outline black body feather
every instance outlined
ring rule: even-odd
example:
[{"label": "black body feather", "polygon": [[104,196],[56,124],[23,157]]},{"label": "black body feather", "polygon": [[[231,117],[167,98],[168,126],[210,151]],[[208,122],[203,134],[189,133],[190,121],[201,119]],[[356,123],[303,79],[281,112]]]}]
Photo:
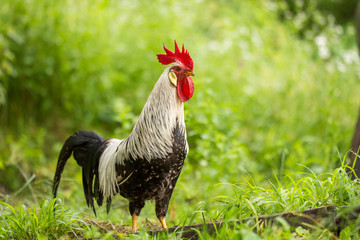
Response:
[{"label": "black body feather", "polygon": [[139,215],[141,210],[144,206],[146,200],[155,199],[155,209],[157,217],[165,217],[168,209],[168,205],[178,178],[180,174],[187,154],[186,143],[186,139],[184,133],[180,128],[178,124],[173,130],[172,141],[173,148],[171,153],[169,153],[165,159],[152,159],[150,162],[144,159],[133,159],[133,158],[125,160],[124,165],[116,167],[118,175],[124,170],[128,173],[132,173],[130,177],[123,183],[119,185],[120,195],[129,200],[129,210],[131,215]]},{"label": "black body feather", "polygon": [[98,166],[100,157],[105,147],[105,139],[91,131],[78,131],[66,140],[60,152],[53,184],[53,197],[56,198],[58,187],[61,179],[61,175],[64,169],[66,163],[72,154],[78,165],[82,167],[83,188],[87,204],[89,207],[91,206],[96,216],[94,204],[94,197],[96,200],[98,205],[101,206],[103,202],[103,196],[99,187]]}]

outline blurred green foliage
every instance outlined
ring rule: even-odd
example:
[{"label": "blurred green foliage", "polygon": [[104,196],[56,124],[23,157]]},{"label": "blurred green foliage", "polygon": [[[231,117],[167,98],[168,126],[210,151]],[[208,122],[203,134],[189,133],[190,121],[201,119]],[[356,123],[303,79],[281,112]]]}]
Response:
[{"label": "blurred green foliage", "polygon": [[[313,170],[316,174],[331,171],[341,165],[341,159],[349,149],[360,102],[359,64],[355,42],[355,29],[350,17],[342,12],[352,12],[356,1],[274,1],[270,0],[256,1],[209,0],[187,1],[128,1],[106,0],[100,1],[2,0],[0,11],[0,134],[0,175],[0,197],[10,201],[26,201],[10,194],[18,190],[34,173],[37,177],[31,184],[35,189],[35,199],[49,195],[58,154],[65,139],[76,130],[93,130],[105,137],[124,138],[129,134],[153,86],[165,67],[157,62],[155,54],[163,52],[162,43],[173,49],[173,39],[185,44],[194,60],[196,76],[194,97],[184,106],[190,152],[173,197],[169,215],[170,221],[178,221],[179,216],[185,216],[200,202],[227,193],[232,194],[232,189],[217,188],[217,183],[236,183],[253,182],[264,187],[270,187],[268,180],[276,177],[282,181],[287,174],[296,180],[298,172]],[[86,206],[81,189],[81,172],[72,160],[65,171],[60,193],[72,206]],[[115,207],[127,212],[127,201],[116,201]],[[109,217],[120,223],[127,214],[114,214]],[[154,205],[143,210],[152,216]]]},{"label": "blurred green foliage", "polygon": [[276,6],[280,20],[287,22],[292,30],[300,36],[310,38],[315,36],[325,30],[336,30],[336,24],[340,24],[353,23],[355,16],[355,11],[358,1],[359,0],[349,0],[345,1],[341,0],[288,0],[280,1],[274,0],[273,2]]}]

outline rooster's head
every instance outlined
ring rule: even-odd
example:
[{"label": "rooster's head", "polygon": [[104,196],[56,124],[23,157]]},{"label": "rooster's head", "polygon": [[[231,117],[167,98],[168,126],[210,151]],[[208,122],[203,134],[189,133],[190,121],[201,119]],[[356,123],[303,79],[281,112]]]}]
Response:
[{"label": "rooster's head", "polygon": [[175,52],[170,51],[164,44],[164,49],[167,54],[158,54],[157,56],[160,63],[166,65],[174,63],[169,72],[169,79],[171,82],[177,89],[178,96],[181,101],[184,102],[188,101],[193,95],[194,91],[194,84],[192,80],[191,76],[194,76],[193,69],[193,61],[189,54],[187,50],[184,49],[184,45],[182,46],[182,50],[181,52],[175,40]]}]

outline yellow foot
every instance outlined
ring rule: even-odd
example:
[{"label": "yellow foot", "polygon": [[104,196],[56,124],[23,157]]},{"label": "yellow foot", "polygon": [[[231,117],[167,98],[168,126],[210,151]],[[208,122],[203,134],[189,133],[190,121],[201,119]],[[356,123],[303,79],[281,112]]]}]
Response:
[{"label": "yellow foot", "polygon": [[138,231],[137,226],[137,218],[138,216],[134,214],[133,216],[132,214],[132,228],[133,232],[137,232]]},{"label": "yellow foot", "polygon": [[159,220],[162,226],[162,228],[166,229],[167,227],[165,217],[160,217]]}]

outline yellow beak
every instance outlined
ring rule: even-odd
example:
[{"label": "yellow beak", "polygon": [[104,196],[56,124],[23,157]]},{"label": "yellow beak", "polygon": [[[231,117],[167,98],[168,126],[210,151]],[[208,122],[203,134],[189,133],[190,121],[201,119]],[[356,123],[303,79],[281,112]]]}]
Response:
[{"label": "yellow beak", "polygon": [[187,76],[195,76],[195,75],[193,71],[189,71],[185,73]]}]

